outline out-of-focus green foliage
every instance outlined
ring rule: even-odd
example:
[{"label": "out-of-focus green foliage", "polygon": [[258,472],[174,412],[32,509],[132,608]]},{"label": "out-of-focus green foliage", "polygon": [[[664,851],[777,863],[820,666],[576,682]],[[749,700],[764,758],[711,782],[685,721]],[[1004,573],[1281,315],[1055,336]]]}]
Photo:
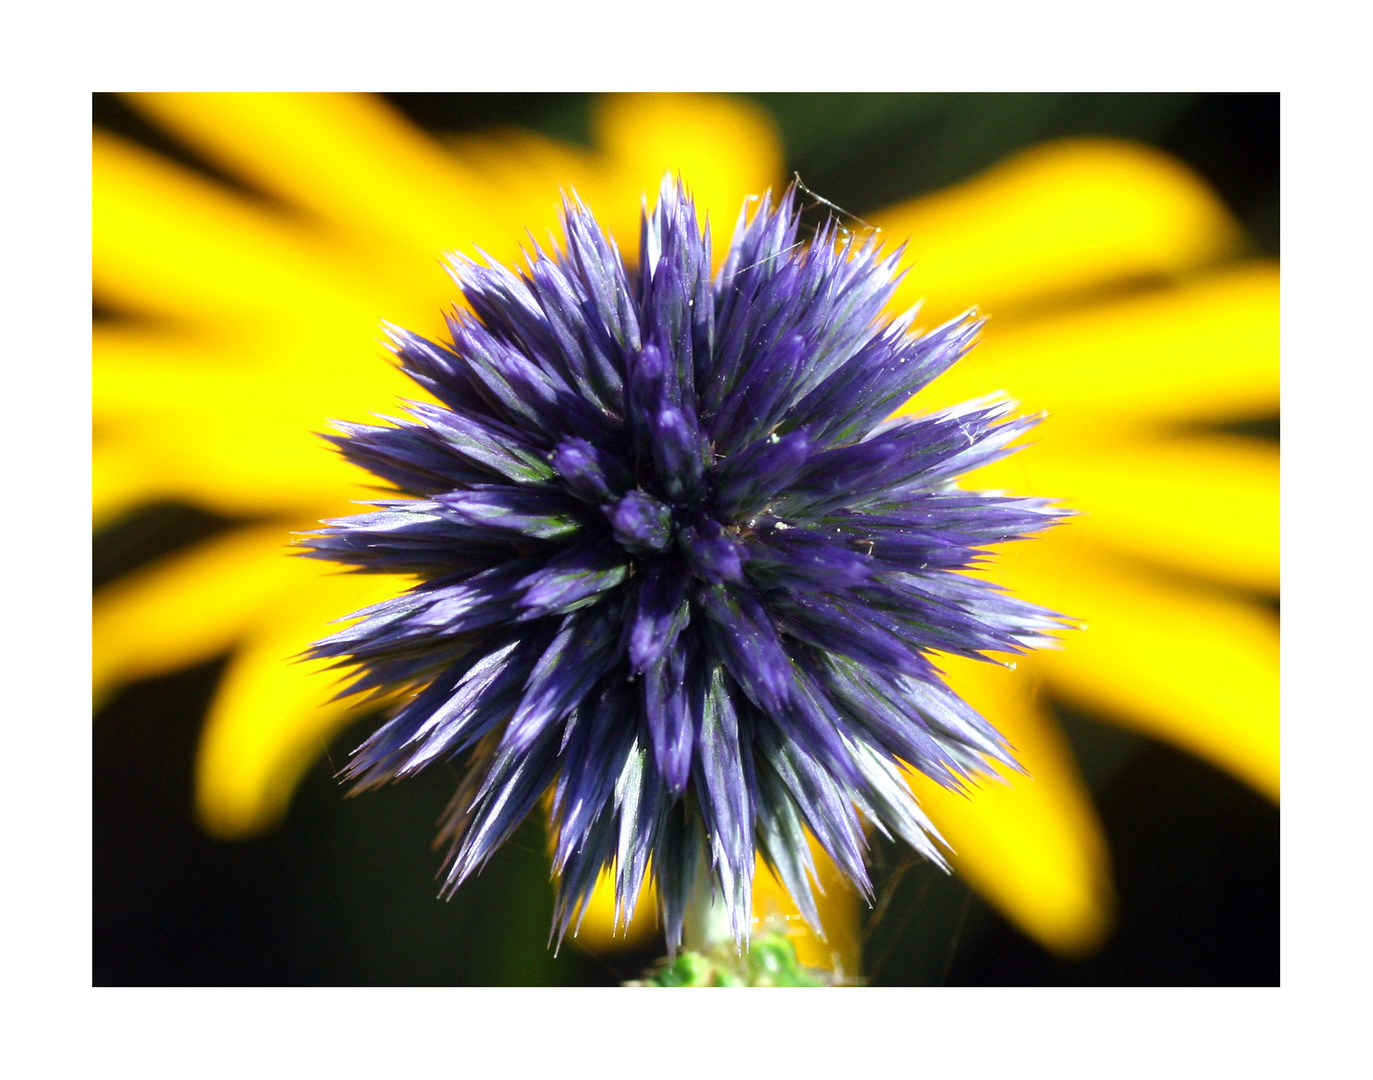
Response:
[{"label": "out-of-focus green foliage", "polygon": [[735,953],[732,943],[720,943],[706,953],[683,949],[672,962],[662,961],[642,979],[628,985],[654,987],[710,987],[727,986],[816,987],[831,985],[829,974],[802,965],[791,942],[784,933],[774,932],[754,938],[749,950],[741,956]]}]

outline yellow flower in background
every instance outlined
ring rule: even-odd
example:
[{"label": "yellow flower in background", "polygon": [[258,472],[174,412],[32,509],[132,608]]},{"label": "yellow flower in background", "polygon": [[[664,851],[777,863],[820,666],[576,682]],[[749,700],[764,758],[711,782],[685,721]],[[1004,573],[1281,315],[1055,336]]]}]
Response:
[{"label": "yellow flower in background", "polygon": [[[289,533],[350,511],[338,493],[365,497],[364,480],[312,435],[330,418],[363,420],[418,392],[387,363],[377,326],[381,317],[434,337],[455,294],[438,254],[475,246],[509,261],[526,226],[537,240],[556,222],[559,185],[575,188],[622,242],[637,235],[638,200],[669,169],[680,170],[722,235],[745,197],[783,180],[780,141],[763,115],[734,99],[667,95],[608,97],[595,103],[592,151],[512,130],[436,143],[375,99],[353,95],[136,95],[133,105],[218,166],[276,200],[253,200],[106,133],[95,146],[95,287],[99,299],[138,318],[99,324],[95,337],[96,523],[108,523],[153,501],[175,500],[255,521],[119,579],[96,596],[96,694],[233,651],[206,721],[197,767],[197,811],[207,830],[226,839],[253,835],[280,821],[301,774],[355,713],[309,665],[286,664],[333,619],[398,590],[395,579],[333,573],[318,564],[283,557]],[[1268,261],[1234,261],[1240,236],[1215,196],[1172,159],[1130,144],[1081,140],[1037,147],[958,187],[868,216],[896,242],[910,237],[900,308],[924,296],[927,326],[974,304],[993,317],[981,346],[912,403],[922,411],[1004,389],[1030,409],[1049,409],[1038,446],[975,475],[966,485],[1050,493],[1088,513],[1068,526],[1000,553],[998,577],[1018,594],[1088,622],[1059,652],[1024,658],[1017,670],[947,660],[952,685],[1005,732],[1032,775],[964,797],[913,781],[966,879],[1021,928],[1061,954],[1082,954],[1100,941],[1112,918],[1109,855],[1089,796],[1044,697],[1044,690],[1204,758],[1277,799],[1277,627],[1251,595],[1277,592],[1277,452],[1266,444],[1207,427],[1277,412],[1277,273]],[[824,912],[832,946],[848,971],[857,966],[856,897],[831,888]],[[760,873],[758,914],[791,909]],[[605,910],[592,907],[582,936],[604,936]]]}]

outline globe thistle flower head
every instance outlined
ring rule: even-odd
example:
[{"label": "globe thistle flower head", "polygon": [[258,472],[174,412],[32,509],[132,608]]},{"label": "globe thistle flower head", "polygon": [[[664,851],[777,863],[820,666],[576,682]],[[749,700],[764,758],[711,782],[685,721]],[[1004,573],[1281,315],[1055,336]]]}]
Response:
[{"label": "globe thistle flower head", "polygon": [[1040,530],[1062,515],[1045,500],[959,490],[956,477],[1004,455],[1037,418],[1012,418],[1013,402],[991,398],[927,416],[886,418],[971,347],[982,323],[969,313],[923,335],[883,316],[901,257],[828,222],[804,239],[794,189],[744,208],[720,272],[711,278],[711,239],[680,183],[668,178],[643,222],[635,271],[578,200],[564,201],[565,245],[533,250],[522,273],[452,255],[451,270],[470,308],[452,313],[448,345],[389,328],[399,365],[440,403],[407,403],[408,416],[379,425],[339,424],[338,449],[398,491],[302,539],[308,554],[368,571],[416,575],[407,593],[363,610],[309,653],[354,670],[346,693],[408,694],[391,719],[359,747],[343,774],[363,790],[413,773],[438,760],[465,760],[467,771],[443,822],[448,892],[479,868],[546,795],[552,825],[559,939],[571,928],[603,869],[613,870],[620,917],[626,917],[652,873],[670,950],[681,941],[684,914],[706,874],[739,943],[747,939],[755,856],[760,853],[818,931],[807,832],[866,895],[864,822],[944,865],[934,832],[902,778],[908,766],[952,786],[1014,760],[995,729],[944,685],[932,654],[1014,653],[1044,642],[1060,620],[968,573],[986,546]]}]

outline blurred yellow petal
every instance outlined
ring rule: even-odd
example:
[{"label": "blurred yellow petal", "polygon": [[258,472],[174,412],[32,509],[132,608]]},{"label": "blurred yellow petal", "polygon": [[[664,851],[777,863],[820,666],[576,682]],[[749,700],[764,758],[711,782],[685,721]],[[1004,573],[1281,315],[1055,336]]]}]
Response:
[{"label": "blurred yellow petal", "polygon": [[898,291],[898,308],[925,297],[929,314],[941,320],[974,305],[995,315],[1023,310],[1032,302],[1062,294],[1190,270],[1236,248],[1240,233],[1224,206],[1201,178],[1171,157],[1144,146],[1102,139],[1074,139],[1038,145],[951,189],[911,201],[870,216],[872,223],[886,231],[892,244],[910,239],[905,259],[914,265]]},{"label": "blurred yellow petal", "polygon": [[1114,900],[1107,843],[1093,805],[1060,729],[1035,699],[1036,681],[1027,672],[951,657],[939,657],[939,665],[948,673],[950,685],[1007,737],[1029,777],[1003,770],[1007,784],[985,781],[967,794],[950,791],[922,776],[911,774],[912,788],[938,830],[953,849],[954,868],[1012,923],[1053,951],[1066,956],[1082,956],[1094,950],[1104,938],[1114,919]]},{"label": "blurred yellow petal", "polygon": [[1107,545],[1119,552],[1256,591],[1276,593],[1279,585],[1279,454],[1276,446],[1257,439],[1221,435],[1141,441],[1123,446],[1112,443],[1088,450],[1079,441],[1056,440],[1051,417],[1040,445],[964,477],[963,487],[1031,491],[1054,498],[1087,515],[1071,524],[1078,542]]},{"label": "blurred yellow petal", "polygon": [[1259,607],[1187,580],[1164,577],[1133,563],[1104,560],[1088,545],[1075,543],[1069,527],[1032,545],[1013,545],[1030,550],[1003,560],[998,578],[1009,583],[1017,594],[1085,620],[1088,630],[1067,635],[1062,651],[1045,651],[1034,661],[1053,691],[1069,701],[1152,737],[1164,740],[1229,772],[1276,802],[1279,794],[1279,638],[1276,618]]},{"label": "blurred yellow petal", "polygon": [[[523,239],[526,229],[542,242],[542,229],[560,220],[561,191],[575,191],[603,223],[600,207],[623,199],[638,205],[634,193],[606,191],[604,164],[594,152],[566,144],[517,128],[501,128],[478,134],[455,134],[444,140],[457,157],[492,190],[500,192],[503,199],[524,208],[527,215],[516,232],[504,240],[508,243]],[[635,238],[622,236],[617,241]]]},{"label": "blurred yellow petal", "polygon": [[825,937],[821,938],[810,929],[786,889],[768,869],[760,857],[756,863],[753,887],[753,906],[755,921],[762,929],[770,924],[784,926],[802,964],[842,973],[848,977],[860,976],[862,971],[862,952],[860,930],[863,901],[855,888],[813,838],[808,835],[811,853],[817,870],[818,882],[814,895]]},{"label": "blurred yellow petal", "polygon": [[208,321],[230,315],[298,324],[304,314],[313,320],[341,319],[369,340],[375,325],[374,305],[328,248],[305,239],[297,226],[214,184],[114,136],[97,132],[93,143],[93,265],[97,295],[115,304],[181,321]]},{"label": "blurred yellow petal", "polygon": [[330,418],[371,421],[373,409],[398,413],[401,399],[424,400],[429,396],[399,373],[377,340],[344,341],[328,327],[307,336],[279,335],[255,348],[206,337],[114,326],[96,328],[93,406],[96,423],[96,498],[104,513],[151,496],[179,499],[228,515],[292,514],[366,495],[361,486],[374,481],[346,462],[315,432],[330,432]]},{"label": "blurred yellow petal", "polygon": [[243,369],[244,346],[205,334],[147,328],[138,324],[97,323],[92,334],[94,364],[92,386],[93,408],[97,424],[166,410],[215,409],[223,383],[241,381],[246,375]]},{"label": "blurred yellow petal", "polygon": [[[257,407],[286,404],[299,397],[299,377],[292,374],[301,356],[295,341],[283,352],[278,339],[253,345],[198,333],[156,330],[116,323],[96,326],[93,332],[94,365],[92,391],[93,414],[98,430],[116,433],[155,421],[180,420],[187,450],[193,453],[199,441],[219,430],[223,437],[236,438],[235,427],[224,422],[224,417],[241,417],[247,422]],[[375,347],[366,357],[365,379],[369,389],[387,380],[376,371],[380,349]],[[282,393],[276,399],[263,401],[263,383],[274,383]],[[301,401],[295,407],[302,412],[309,402]],[[270,363],[289,358],[290,363]]]},{"label": "blurred yellow petal", "polygon": [[100,445],[97,441],[93,454],[93,489],[92,522],[95,529],[104,528],[138,507],[154,500],[164,493],[163,478],[149,468],[148,460],[133,446]]},{"label": "blurred yellow petal", "polygon": [[1276,413],[1279,400],[1279,278],[1276,264],[1253,262],[1178,286],[1027,323],[1001,328],[994,319],[973,351],[911,402],[911,408],[923,412],[1002,389],[1032,410],[1047,409],[1055,418],[1054,438],[1062,444],[1069,438],[1091,437],[1094,446],[1115,437],[1136,435],[1140,428],[1199,421],[1226,421]]},{"label": "blurred yellow petal", "polygon": [[[367,498],[366,479],[306,428],[273,426],[271,408],[251,413],[232,432],[219,425],[196,440],[185,437],[193,417],[158,418],[95,443],[95,491],[102,517],[156,497],[186,502],[231,516],[259,516],[265,513],[309,513],[313,502],[318,514],[354,512],[341,505],[347,498]],[[269,462],[279,467],[264,469]]]},{"label": "blurred yellow petal", "polygon": [[297,569],[284,553],[290,536],[283,524],[237,530],[161,560],[122,579],[96,593],[93,618],[94,688],[98,698],[120,683],[164,674],[209,659],[228,650]]},{"label": "blurred yellow petal", "polygon": [[366,337],[355,341],[326,324],[314,331],[307,326],[254,343],[217,337],[98,327],[92,339],[98,365],[93,382],[93,403],[99,419],[159,414],[184,416],[189,426],[200,419],[193,414],[219,418],[228,435],[235,431],[229,420],[255,423],[249,414],[266,409],[275,410],[277,419],[298,419],[297,428],[319,427],[331,415],[366,420],[374,410],[397,409],[402,398],[431,400],[425,391],[399,372],[375,322]]},{"label": "blurred yellow petal", "polygon": [[338,672],[325,672],[325,661],[295,663],[292,658],[329,632],[328,623],[362,607],[398,595],[410,582],[390,576],[324,573],[319,566],[300,559],[288,587],[272,597],[271,617],[255,623],[229,662],[206,720],[196,762],[196,809],[200,822],[214,836],[235,840],[271,829],[283,818],[301,774],[324,749],[329,739],[359,715],[352,700],[330,701],[339,688]]},{"label": "blurred yellow petal", "polygon": [[579,927],[574,919],[575,937],[578,944],[593,950],[605,950],[627,948],[643,943],[662,933],[656,918],[657,898],[656,889],[651,880],[646,882],[633,911],[628,926],[616,926],[615,880],[611,870],[603,870],[597,880],[595,888],[585,907]]},{"label": "blurred yellow petal", "polygon": [[377,97],[359,94],[301,93],[146,93],[129,95],[134,104],[191,145],[260,188],[351,231],[365,231],[384,238],[388,247],[407,246],[417,258],[432,262],[440,252],[477,243],[488,247],[494,239],[505,245],[527,222],[458,160]]},{"label": "blurred yellow petal", "polygon": [[596,211],[621,243],[637,251],[639,192],[646,192],[651,207],[665,172],[680,173],[694,196],[700,220],[710,215],[715,259],[720,261],[744,197],[780,183],[783,157],[780,138],[764,112],[744,100],[711,95],[654,93],[605,96],[595,100],[592,115],[593,137],[605,156],[606,183],[616,196]]},{"label": "blurred yellow petal", "polygon": [[[778,181],[781,167],[781,145],[767,117],[747,102],[703,95],[675,94],[610,95],[593,104],[593,128],[600,152],[595,159],[554,149],[545,139],[493,137],[454,140],[460,149],[484,143],[488,151],[476,168],[415,129],[378,98],[350,94],[134,94],[135,104],[194,146],[257,185],[353,232],[366,231],[431,260],[437,252],[477,245],[499,256],[510,255],[527,228],[537,236],[557,221],[557,182],[580,187],[584,199],[605,194],[603,213],[622,242],[637,237],[638,195],[655,193],[665,171],[680,171],[688,180],[702,210],[712,210],[716,228],[731,225],[743,197]],[[498,182],[514,173],[520,178],[513,184]]]}]

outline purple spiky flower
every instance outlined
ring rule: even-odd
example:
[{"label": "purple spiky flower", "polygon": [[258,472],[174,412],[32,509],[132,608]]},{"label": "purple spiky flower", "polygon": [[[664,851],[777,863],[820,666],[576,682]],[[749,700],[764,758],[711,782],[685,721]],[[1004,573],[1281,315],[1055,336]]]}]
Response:
[{"label": "purple spiky flower", "polygon": [[944,685],[931,655],[1023,651],[1059,625],[1056,617],[966,573],[984,546],[1042,529],[1062,515],[1045,500],[961,491],[954,478],[1000,457],[1037,418],[1007,419],[1013,402],[988,400],[920,417],[886,418],[969,349],[981,325],[970,312],[922,336],[882,314],[895,286],[897,258],[827,222],[803,243],[793,190],[741,216],[726,261],[712,281],[710,244],[681,185],[668,179],[641,229],[639,267],[632,273],[584,205],[565,204],[565,252],[536,250],[523,274],[453,256],[452,271],[471,309],[450,315],[451,346],[390,329],[400,365],[442,404],[413,403],[389,426],[338,424],[343,455],[395,486],[404,497],[373,500],[376,512],[335,520],[303,541],[310,555],[374,571],[418,576],[409,592],[349,616],[359,621],[315,644],[309,654],[357,669],[347,693],[404,691],[407,699],[343,770],[361,790],[413,773],[434,761],[465,757],[468,768],[441,830],[450,841],[446,892],[476,870],[550,792],[561,939],[605,868],[614,870],[620,914],[631,911],[648,873],[655,875],[670,950],[678,945],[691,893],[706,879],[724,900],[736,941],[747,938],[755,854],[761,854],[818,930],[806,830],[866,894],[864,819],[943,865],[934,832],[902,778],[907,765],[951,786],[1012,758],[997,731]]}]

